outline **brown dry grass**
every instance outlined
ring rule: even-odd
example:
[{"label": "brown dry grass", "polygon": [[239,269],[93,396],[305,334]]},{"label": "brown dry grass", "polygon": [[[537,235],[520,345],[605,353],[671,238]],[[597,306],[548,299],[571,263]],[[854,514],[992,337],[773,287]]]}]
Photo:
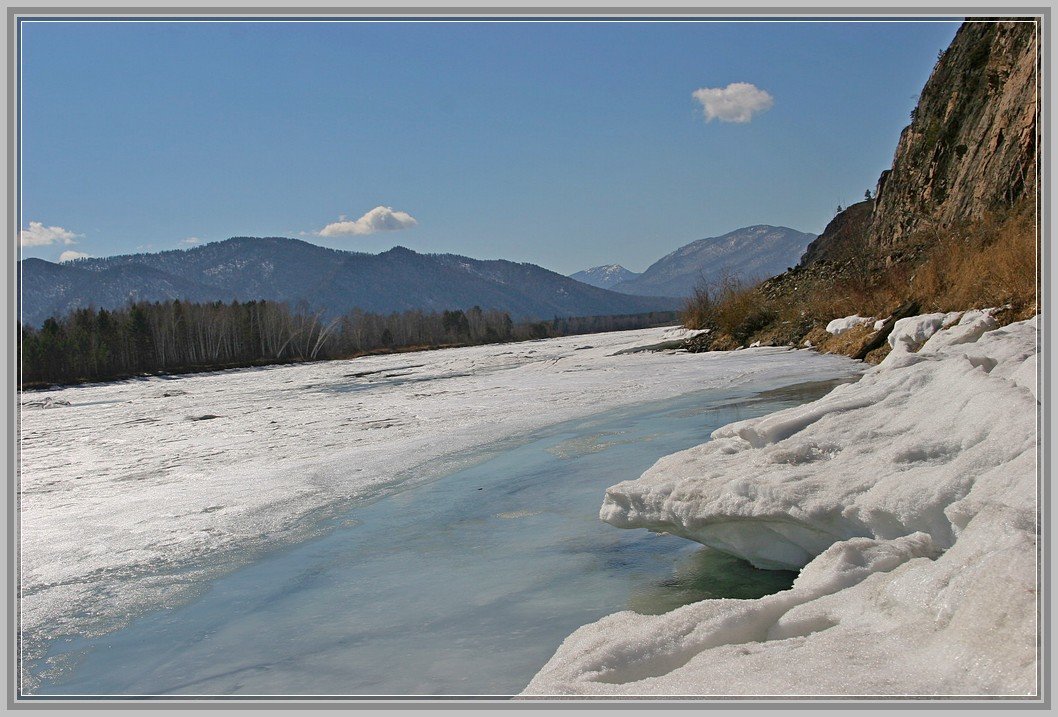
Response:
[{"label": "brown dry grass", "polygon": [[919,301],[924,310],[949,311],[975,307],[1011,305],[1015,312],[1036,308],[1039,285],[1035,220],[1030,211],[1022,211],[1002,221],[986,220],[971,226],[945,233],[927,259],[910,280],[911,296]]},{"label": "brown dry grass", "polygon": [[774,322],[780,316],[777,308],[758,291],[759,283],[740,279],[726,274],[711,284],[697,287],[684,312],[684,324],[693,328],[710,327],[733,338],[736,342],[743,343],[752,335]]},{"label": "brown dry grass", "polygon": [[756,284],[726,277],[710,286],[699,287],[683,312],[685,325],[691,328],[712,328],[743,345],[768,328],[801,327],[800,337],[812,328],[835,318],[854,314],[885,317],[907,300],[917,300],[923,312],[960,310],[1011,305],[1010,318],[1026,318],[1036,312],[1039,285],[1038,254],[1033,204],[1024,203],[1003,217],[988,217],[947,230],[919,233],[908,244],[928,247],[918,254],[917,261],[886,265],[880,257],[863,256],[861,260],[846,263],[842,279],[828,282],[805,280],[796,287],[796,294],[769,299]]}]

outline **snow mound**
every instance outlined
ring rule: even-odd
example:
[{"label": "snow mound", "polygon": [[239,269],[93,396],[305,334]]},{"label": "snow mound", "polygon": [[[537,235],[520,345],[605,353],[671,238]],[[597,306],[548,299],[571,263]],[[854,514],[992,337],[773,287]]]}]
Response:
[{"label": "snow mound", "polygon": [[719,428],[710,442],[661,459],[639,479],[608,488],[600,516],[612,525],[673,533],[743,558],[761,568],[802,569],[791,590],[756,600],[705,600],[656,617],[622,612],[575,631],[527,687],[526,695],[728,695],[1036,695],[1037,415],[1036,319],[998,329],[988,311],[913,317],[897,323],[892,355],[854,384],[841,385],[817,402]]},{"label": "snow mound", "polygon": [[872,317],[863,317],[856,315],[846,317],[832,320],[826,327],[826,331],[833,335],[840,335],[859,325],[873,324],[876,320]]},{"label": "snow mound", "polygon": [[[891,351],[881,363],[887,368],[908,365],[916,361],[907,357],[918,352],[933,353],[946,346],[976,342],[985,332],[996,328],[998,324],[991,314],[995,309],[986,309],[963,312],[937,313],[905,318],[897,321],[888,339]],[[941,329],[946,329],[940,336],[933,338]]]}]

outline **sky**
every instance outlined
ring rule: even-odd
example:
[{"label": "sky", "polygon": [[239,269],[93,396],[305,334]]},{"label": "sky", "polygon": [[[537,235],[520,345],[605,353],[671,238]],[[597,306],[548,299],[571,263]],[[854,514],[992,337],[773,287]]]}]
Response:
[{"label": "sky", "polygon": [[376,253],[400,245],[419,251],[531,262],[565,274],[612,262],[637,272],[683,244],[753,224],[774,224],[818,234],[841,206],[860,201],[892,159],[896,143],[940,50],[951,43],[958,21],[400,22],[243,22],[24,22],[21,26],[22,256],[51,260],[186,248],[235,236],[289,236],[333,248]]}]

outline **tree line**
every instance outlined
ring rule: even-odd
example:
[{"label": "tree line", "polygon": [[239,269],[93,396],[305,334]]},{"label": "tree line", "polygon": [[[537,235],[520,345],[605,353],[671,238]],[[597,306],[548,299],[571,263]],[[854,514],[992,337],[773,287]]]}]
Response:
[{"label": "tree line", "polygon": [[678,321],[675,311],[633,315],[556,318],[551,321],[514,322],[507,312],[479,308],[430,312],[415,310],[378,315],[357,310],[331,319],[322,311],[312,311],[303,302],[295,307],[271,301],[193,303],[175,300],[163,302],[140,302],[115,310],[84,308],[46,320],[39,329],[21,324],[22,387],[107,380],[152,373],[177,373],[286,362],[347,358],[376,352],[518,341],[664,325]]}]

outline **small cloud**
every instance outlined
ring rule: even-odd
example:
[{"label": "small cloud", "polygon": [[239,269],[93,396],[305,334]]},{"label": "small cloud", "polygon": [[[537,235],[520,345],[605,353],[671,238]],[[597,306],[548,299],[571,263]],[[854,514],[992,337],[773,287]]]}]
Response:
[{"label": "small cloud", "polygon": [[182,244],[192,246],[198,245],[202,243],[202,240],[197,237],[192,236],[181,240],[179,243]]},{"label": "small cloud", "polygon": [[390,207],[378,206],[354,221],[346,219],[343,214],[339,221],[327,225],[318,232],[318,236],[327,237],[349,235],[366,235],[386,231],[394,231],[412,228],[419,223],[408,213],[401,211],[395,211]]},{"label": "small cloud", "polygon": [[58,226],[45,226],[40,222],[30,222],[29,227],[20,230],[20,246],[38,246],[49,245],[61,242],[68,245],[75,244],[75,238],[82,236]]},{"label": "small cloud", "polygon": [[723,122],[748,123],[755,114],[766,111],[774,105],[774,98],[767,92],[750,83],[738,82],[723,88],[700,88],[692,93],[693,98],[702,104],[706,121],[717,119]]},{"label": "small cloud", "polygon": [[68,250],[61,253],[58,260],[60,263],[72,261],[77,259],[90,258],[90,255],[86,253],[70,250]]}]

